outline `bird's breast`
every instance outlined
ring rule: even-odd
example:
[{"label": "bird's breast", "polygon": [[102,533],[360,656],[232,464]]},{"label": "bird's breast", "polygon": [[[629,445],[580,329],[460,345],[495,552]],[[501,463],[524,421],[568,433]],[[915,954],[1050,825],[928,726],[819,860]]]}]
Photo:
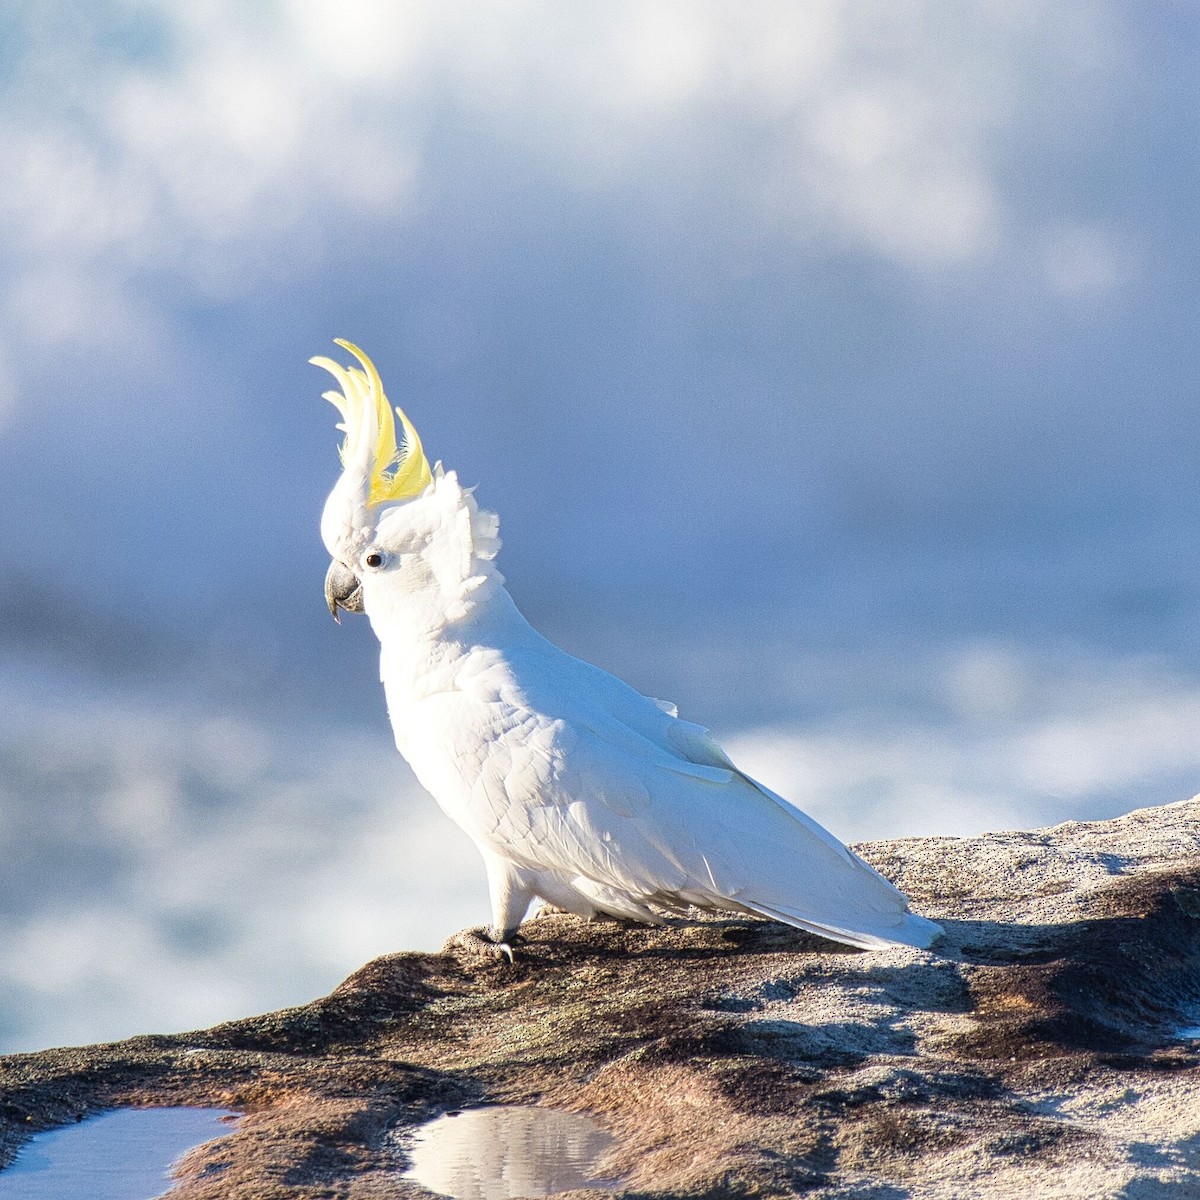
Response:
[{"label": "bird's breast", "polygon": [[530,824],[533,809],[550,801],[563,755],[563,723],[501,697],[457,688],[426,692],[415,698],[405,690],[388,687],[389,713],[397,746],[423,786],[451,818],[477,840],[500,842]]}]

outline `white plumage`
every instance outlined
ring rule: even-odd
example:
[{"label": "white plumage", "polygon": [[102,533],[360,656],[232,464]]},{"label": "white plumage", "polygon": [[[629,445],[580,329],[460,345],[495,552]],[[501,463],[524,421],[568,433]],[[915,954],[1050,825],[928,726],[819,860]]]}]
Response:
[{"label": "white plumage", "polygon": [[583,916],[601,913],[647,921],[690,907],[758,913],[854,946],[876,948],[896,943],[926,947],[941,933],[938,925],[912,913],[898,890],[804,813],[739,770],[703,728],[678,718],[673,707],[646,698],[615,677],[562,651],[536,632],[517,610],[496,567],[498,519],[482,510],[452,474],[429,468],[415,433],[401,413],[405,442],[397,448],[391,412],[371,360],[347,343],[340,343],[359,359],[361,370],[316,359],[342,383],[342,393],[327,393],[345,417],[344,470],[325,507],[321,534],[334,561],[325,587],[330,608],[365,609],[381,645],[381,672],[397,746],[436,801],[472,838],[487,863],[495,940],[511,937],[534,897]]}]

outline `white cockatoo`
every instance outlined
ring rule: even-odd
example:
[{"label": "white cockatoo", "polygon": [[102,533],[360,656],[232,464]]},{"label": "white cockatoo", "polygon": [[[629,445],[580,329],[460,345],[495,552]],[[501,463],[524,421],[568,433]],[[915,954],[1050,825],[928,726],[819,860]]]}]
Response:
[{"label": "white cockatoo", "polygon": [[429,464],[416,431],[400,409],[401,440],[376,367],[354,344],[337,341],[359,364],[346,367],[321,356],[310,361],[330,372],[342,389],[324,394],[342,413],[342,473],[324,507],[320,533],[332,560],[324,588],[330,610],[365,611],[381,645],[381,675],[397,747],[436,802],[474,841],[486,863],[492,910],[491,939],[505,951],[534,898],[583,917],[601,914],[653,923],[690,907],[757,914],[857,947],[930,946],[941,927],[911,911],[902,893],[806,814],[740,770],[702,727],[678,718],[674,707],[645,697],[617,678],[564,652],[534,630],[514,605],[496,565],[499,523],[450,472]]}]

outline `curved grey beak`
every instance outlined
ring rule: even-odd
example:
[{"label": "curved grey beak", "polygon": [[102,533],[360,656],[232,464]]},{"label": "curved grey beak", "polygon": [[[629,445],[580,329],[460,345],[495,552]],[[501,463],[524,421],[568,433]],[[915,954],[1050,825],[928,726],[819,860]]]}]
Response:
[{"label": "curved grey beak", "polygon": [[339,608],[349,612],[363,612],[363,606],[360,580],[340,560],[333,560],[327,572],[324,583],[325,597],[329,610],[335,621],[340,622]]}]

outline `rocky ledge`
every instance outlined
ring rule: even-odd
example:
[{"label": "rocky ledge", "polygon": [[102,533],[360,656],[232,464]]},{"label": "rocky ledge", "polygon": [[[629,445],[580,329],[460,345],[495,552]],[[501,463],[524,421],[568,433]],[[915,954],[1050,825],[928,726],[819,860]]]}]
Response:
[{"label": "rocky ledge", "polygon": [[492,1103],[540,1104],[592,1114],[616,1136],[603,1171],[620,1186],[572,1196],[678,1197],[793,1196],[877,1198],[1125,1197],[1134,1200],[1200,1195],[1200,827],[1200,798],[1099,823],[1069,823],[1038,831],[880,842],[858,848],[948,931],[934,951],[855,952],[769,922],[709,919],[653,929],[549,915],[530,921],[512,967],[460,936],[438,954],[395,954],[367,964],[329,996],[300,1007],[177,1036],[147,1036],[107,1045],[0,1059],[0,1151],[6,1162],[30,1133],[117,1105],[212,1104],[247,1114],[235,1132],[184,1159],[176,1200],[418,1197],[430,1194],[404,1178],[403,1130],[445,1110]]}]

